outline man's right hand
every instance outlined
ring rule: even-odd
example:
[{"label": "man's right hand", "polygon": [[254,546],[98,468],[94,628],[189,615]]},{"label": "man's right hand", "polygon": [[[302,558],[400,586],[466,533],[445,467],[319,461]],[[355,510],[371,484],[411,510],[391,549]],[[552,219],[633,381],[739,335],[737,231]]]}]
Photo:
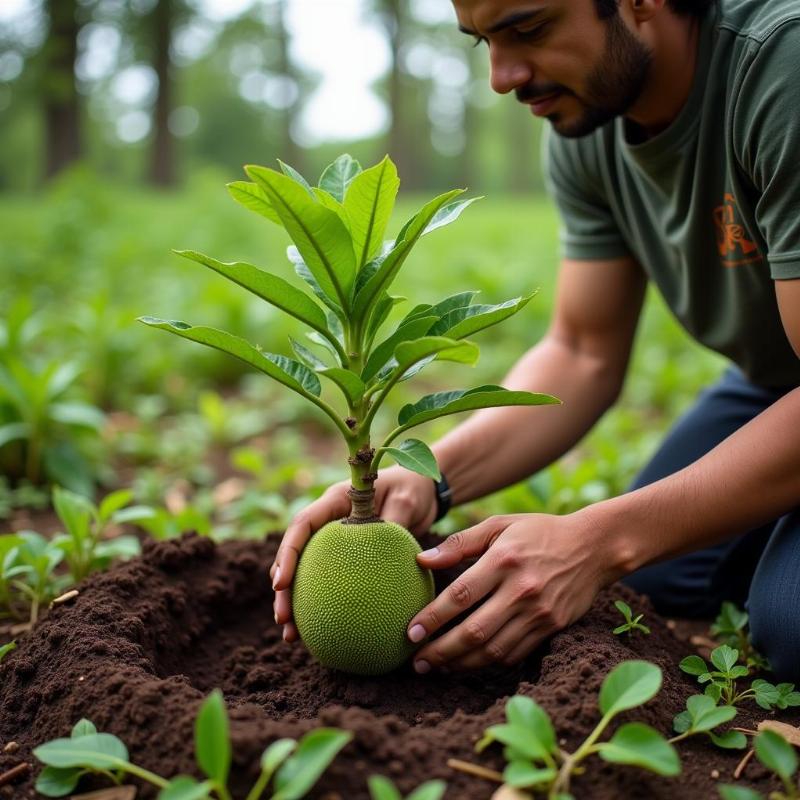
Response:
[{"label": "man's right hand", "polygon": [[[274,609],[276,623],[283,625],[283,639],[289,643],[300,637],[292,618],[290,588],[301,552],[312,534],[329,522],[345,517],[350,513],[351,503],[347,493],[351,485],[349,479],[333,485],[317,500],[297,514],[288,527],[269,572],[275,594]],[[416,536],[425,533],[433,522],[437,510],[433,480],[398,466],[394,466],[380,472],[380,476],[375,485],[376,491],[375,503],[376,513],[385,520],[400,524]]]}]

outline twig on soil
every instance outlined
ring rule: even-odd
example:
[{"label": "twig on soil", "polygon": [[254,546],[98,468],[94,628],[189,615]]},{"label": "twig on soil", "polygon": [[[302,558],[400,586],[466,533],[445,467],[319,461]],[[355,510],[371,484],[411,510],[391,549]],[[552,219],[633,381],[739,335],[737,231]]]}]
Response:
[{"label": "twig on soil", "polygon": [[753,756],[755,751],[751,748],[744,756],[739,763],[734,771],[733,776],[734,780],[739,780],[745,768]]},{"label": "twig on soil", "polygon": [[51,607],[57,605],[64,603],[78,596],[80,592],[76,589],[72,589],[57,597],[51,601]]},{"label": "twig on soil", "polygon": [[459,771],[489,780],[501,783],[503,782],[503,777],[501,773],[462,760],[450,758],[446,762],[449,767],[455,770]]},{"label": "twig on soil", "polygon": [[23,776],[32,770],[31,763],[23,762],[1,774],[0,775],[0,786],[12,783],[18,778]]}]

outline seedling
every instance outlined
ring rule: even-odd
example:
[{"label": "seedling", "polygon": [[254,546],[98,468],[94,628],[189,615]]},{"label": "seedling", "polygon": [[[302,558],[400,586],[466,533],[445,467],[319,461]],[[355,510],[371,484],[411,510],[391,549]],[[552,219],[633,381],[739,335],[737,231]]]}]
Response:
[{"label": "seedling", "polygon": [[679,735],[670,740],[672,744],[694,735],[705,733],[715,745],[724,749],[744,749],[747,745],[746,736],[740,731],[730,730],[720,734],[714,732],[713,728],[730,721],[735,717],[737,712],[734,706],[728,705],[718,706],[715,700],[707,695],[693,695],[687,699],[686,710],[675,716],[673,723],[674,729]]},{"label": "seedling", "polygon": [[519,695],[510,698],[506,705],[507,723],[489,727],[475,749],[480,752],[495,741],[505,745],[504,754],[508,762],[501,777],[506,785],[546,793],[548,800],[564,800],[570,797],[570,777],[583,771],[582,762],[595,753],[608,762],[638,766],[664,776],[675,776],[681,771],[678,755],[672,745],[653,728],[638,722],[625,723],[616,730],[610,740],[602,742],[598,740],[615,716],[622,712],[641,706],[655,696],[661,687],[662,673],[658,667],[645,661],[634,660],[621,663],[606,676],[599,693],[599,707],[603,717],[586,740],[571,755],[558,746],[555,732],[548,714],[532,699]]},{"label": "seedling", "polygon": [[[779,777],[783,785],[783,790],[772,792],[768,795],[768,800],[797,800],[800,796],[795,777],[798,767],[798,759],[794,748],[784,738],[774,731],[764,730],[757,735],[754,742],[756,756],[762,765]],[[749,788],[730,785],[724,785],[719,787],[720,794],[723,800],[764,800],[761,794]]]},{"label": "seedling", "polygon": [[[403,800],[403,797],[390,779],[377,775],[369,776],[368,784],[371,800]],[[419,786],[407,796],[404,800],[440,800],[447,788],[446,783],[440,780],[432,780]]]},{"label": "seedling", "polygon": [[[119,786],[127,776],[136,777],[159,788],[158,800],[231,800],[231,793],[227,786],[232,756],[228,718],[221,692],[215,689],[201,705],[195,725],[195,751],[197,763],[206,779],[201,782],[190,776],[178,776],[169,780],[131,763],[126,746],[116,736],[98,732],[91,722],[84,719],[76,724],[69,738],[55,739],[36,748],[33,754],[45,765],[36,782],[36,791],[48,797],[60,797],[73,792],[82,776],[86,774],[103,774]],[[244,800],[259,800],[272,782],[271,800],[299,800],[311,789],[339,751],[352,737],[351,733],[331,728],[319,728],[306,733],[298,742],[292,739],[275,740],[263,753],[260,760],[261,772]]]},{"label": "seedling", "polygon": [[616,600],[613,605],[618,609],[625,619],[625,623],[613,629],[613,634],[618,635],[625,633],[632,637],[633,632],[638,630],[644,634],[649,635],[651,631],[648,627],[640,622],[643,618],[644,614],[638,614],[634,619],[633,613],[629,605],[621,600]]},{"label": "seedling", "polygon": [[747,628],[750,616],[731,602],[723,602],[720,612],[710,630],[711,635],[720,642],[738,650],[740,659],[748,668],[751,674],[770,668],[766,658],[757,652],[753,646]]},{"label": "seedling", "polygon": [[[351,513],[346,519],[328,524],[314,535],[300,558],[293,588],[294,619],[307,648],[326,666],[363,674],[383,673],[401,664],[415,649],[404,634],[407,622],[433,598],[432,574],[415,564],[419,546],[409,532],[376,516],[374,485],[382,458],[388,455],[405,468],[434,479],[440,475],[434,454],[421,440],[410,438],[393,445],[398,436],[425,422],[459,412],[498,406],[531,406],[560,402],[551,396],[484,385],[473,389],[432,393],[401,408],[396,425],[374,448],[371,427],[397,382],[410,379],[433,360],[475,364],[479,348],[465,338],[520,312],[534,294],[495,305],[473,304],[475,291],[460,292],[435,303],[414,306],[386,336],[380,333],[394,306],[404,299],[388,292],[405,260],[422,236],[455,221],[474,200],[458,199],[463,190],[448,191],[429,202],[406,223],[394,239],[383,241],[400,181],[389,157],[367,170],[346,154],[325,169],[316,188],[282,162],[280,172],[255,165],[244,168],[253,182],[234,182],[228,187],[232,196],[244,206],[285,228],[294,243],[287,252],[297,274],[310,287],[313,297],[279,277],[246,263],[226,263],[191,250],[179,254],[218,273],[310,327],[307,340],[322,351],[313,352],[306,344],[290,340],[296,358],[270,353],[228,332],[143,316],[144,323],[235,356],[313,403],[341,432],[349,452]],[[338,408],[323,398],[320,376],[332,382],[343,396]],[[333,563],[337,572],[335,587],[322,577]]]},{"label": "seedling", "polygon": [[2,661],[5,656],[10,652],[16,648],[16,641],[12,641],[8,643],[0,646],[0,661]]},{"label": "seedling", "polygon": [[715,703],[721,701],[726,705],[734,706],[752,698],[762,708],[767,710],[782,709],[792,706],[800,706],[800,692],[794,691],[794,684],[786,683],[774,685],[762,679],[753,680],[749,689],[739,691],[736,680],[749,676],[749,668],[738,663],[739,655],[737,650],[726,645],[722,645],[711,652],[711,663],[717,669],[711,669],[700,656],[692,655],[685,658],[680,662],[681,670],[696,677],[700,684],[707,684],[705,694],[713,699]]}]

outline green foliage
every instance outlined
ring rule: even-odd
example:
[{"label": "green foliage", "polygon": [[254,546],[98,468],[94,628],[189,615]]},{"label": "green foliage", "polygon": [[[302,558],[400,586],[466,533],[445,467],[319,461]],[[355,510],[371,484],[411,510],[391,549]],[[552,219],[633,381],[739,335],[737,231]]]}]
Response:
[{"label": "green foliage", "polygon": [[736,715],[736,709],[730,705],[718,706],[713,698],[707,695],[693,695],[688,698],[686,704],[686,710],[675,716],[672,726],[679,735],[671,740],[673,743],[700,733],[706,733],[714,744],[725,749],[743,749],[747,743],[745,735],[739,731],[727,731],[721,734],[715,733],[712,729],[732,720]]},{"label": "green foliage", "polygon": [[0,661],[10,652],[16,648],[16,641],[12,641],[0,646]]},{"label": "green foliage", "polygon": [[694,655],[684,658],[680,663],[681,670],[696,677],[700,684],[707,684],[705,694],[713,699],[715,703],[721,701],[727,705],[734,706],[752,698],[764,710],[782,709],[800,705],[800,692],[794,691],[794,684],[783,683],[776,686],[762,679],[753,680],[749,689],[739,691],[736,681],[749,675],[749,668],[738,663],[739,651],[727,645],[721,645],[713,650],[711,654],[712,669],[700,656]]},{"label": "green foliage", "polygon": [[[119,785],[127,775],[143,780],[159,788],[158,800],[232,800],[227,784],[232,756],[227,713],[221,691],[215,689],[204,701],[199,710],[195,727],[195,751],[199,768],[207,777],[202,783],[189,776],[179,776],[168,780],[130,762],[127,749],[122,741],[111,734],[99,733],[91,722],[84,719],[75,725],[69,738],[52,740],[34,749],[34,754],[45,766],[36,781],[36,790],[47,797],[61,797],[73,791],[84,774],[101,774]],[[272,780],[274,790],[269,800],[299,800],[306,795],[341,749],[353,737],[350,733],[336,729],[320,728],[308,732],[299,741],[284,739],[273,742],[264,752],[260,760],[260,773],[245,800],[260,800]]]},{"label": "green foliage", "polygon": [[638,630],[644,634],[649,635],[650,631],[649,627],[641,623],[644,615],[639,613],[634,619],[633,613],[629,605],[621,600],[615,600],[614,605],[623,616],[625,620],[625,623],[613,629],[613,634],[618,635],[625,633],[632,637],[634,631]]},{"label": "green foliage", "polygon": [[753,648],[748,629],[749,615],[731,602],[723,602],[720,612],[710,629],[711,635],[720,642],[738,650],[739,654],[739,660],[746,665],[751,673],[769,669],[769,665],[766,659]]},{"label": "green foliage", "polygon": [[516,695],[506,703],[507,723],[489,727],[475,748],[479,753],[494,741],[505,745],[504,754],[508,763],[503,773],[504,784],[514,787],[546,791],[550,797],[568,796],[570,777],[583,769],[580,765],[589,755],[596,754],[608,762],[637,766],[664,776],[674,776],[680,772],[680,763],[674,748],[656,731],[643,723],[631,722],[620,726],[608,741],[598,742],[600,737],[614,717],[620,713],[642,705],[658,694],[662,678],[661,669],[647,662],[634,660],[622,662],[607,675],[601,687],[598,703],[602,716],[600,722],[581,745],[571,754],[562,751],[558,745],[554,729],[546,712],[530,698]]},{"label": "green foliage", "polygon": [[[794,747],[776,732],[769,730],[763,730],[755,737],[754,746],[756,756],[763,766],[772,772],[780,779],[784,790],[769,793],[769,800],[797,800],[800,796],[795,776],[798,768],[798,758]],[[747,788],[728,785],[719,786],[720,795],[725,800],[762,800],[762,796],[757,792]]]},{"label": "green foliage", "polygon": [[[390,779],[377,775],[371,775],[368,780],[368,784],[371,800],[403,800],[402,795]],[[446,782],[439,780],[431,780],[419,786],[407,796],[405,800],[440,800],[446,790]]]}]

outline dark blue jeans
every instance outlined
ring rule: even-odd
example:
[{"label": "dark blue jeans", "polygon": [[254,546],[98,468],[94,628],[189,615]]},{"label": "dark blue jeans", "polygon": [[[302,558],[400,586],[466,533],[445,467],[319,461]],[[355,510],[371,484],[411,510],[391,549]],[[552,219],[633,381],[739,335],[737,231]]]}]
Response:
[{"label": "dark blue jeans", "polygon": [[[730,600],[748,609],[753,645],[769,659],[777,677],[800,684],[800,508],[770,523],[712,547],[642,568],[624,579],[629,586],[650,597],[658,611],[667,615],[686,617],[713,617],[723,601]],[[677,471],[695,461],[780,398],[787,390],[770,390],[751,384],[737,368],[730,368],[717,384],[703,392],[694,406],[674,426],[651,461],[638,477],[631,488],[639,488]],[[796,436],[800,447],[800,431],[787,431],[787,435]]]}]

